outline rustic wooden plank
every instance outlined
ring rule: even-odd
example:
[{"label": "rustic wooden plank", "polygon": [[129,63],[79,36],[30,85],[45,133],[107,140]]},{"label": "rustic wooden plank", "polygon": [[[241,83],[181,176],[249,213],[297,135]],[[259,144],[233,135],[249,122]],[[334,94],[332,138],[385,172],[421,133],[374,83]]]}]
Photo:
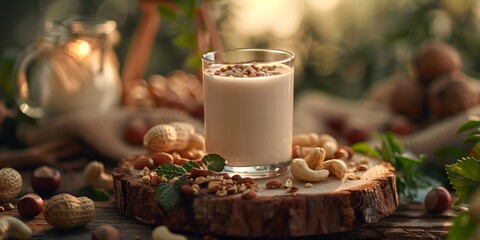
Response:
[{"label": "rustic wooden plank", "polygon": [[120,214],[112,202],[95,202],[96,208],[96,214],[94,220],[86,226],[74,229],[62,230],[56,229],[46,222],[42,214],[30,220],[23,219],[18,213],[16,209],[0,213],[0,217],[9,216],[15,217],[23,221],[32,229],[33,235],[32,239],[65,239],[72,240],[91,239],[91,232],[97,227],[104,224],[110,224],[118,228],[126,238],[124,239],[132,239],[137,236],[141,239],[150,239],[150,234],[154,227],[150,225],[142,224],[135,220],[127,218],[121,215]]},{"label": "rustic wooden plank", "polygon": [[[455,212],[449,209],[445,214],[435,215],[428,214],[421,203],[401,202],[398,209],[389,216],[374,224],[369,224],[363,227],[354,229],[351,231],[333,234],[319,235],[307,237],[297,238],[306,240],[315,239],[339,239],[343,240],[364,239],[412,239],[416,240],[425,239],[445,239],[451,219]],[[137,236],[141,239],[150,239],[151,232],[155,226],[142,223],[139,221],[122,216],[116,206],[113,202],[96,202],[96,216],[94,220],[86,226],[81,228],[65,231],[57,230],[52,227],[44,220],[43,216],[39,216],[31,220],[22,219],[15,210],[0,212],[0,217],[7,216],[14,216],[26,222],[32,229],[34,234],[32,239],[63,239],[67,240],[86,239],[91,239],[90,232],[98,226],[105,224],[111,224],[119,228],[123,234],[125,239],[133,239]],[[60,192],[64,192],[75,193],[79,188],[83,187],[82,168],[61,170],[64,177]],[[21,171],[24,179],[24,187],[20,196],[25,193],[32,192],[29,182],[30,170]],[[203,239],[204,236],[198,235],[189,235],[189,239]],[[109,173],[112,168],[108,168]]]},{"label": "rustic wooden plank", "polygon": [[[451,224],[449,215],[444,219],[432,218],[428,215],[416,214],[416,216],[398,218],[392,215],[382,220],[377,223],[358,228],[351,231],[334,234],[321,235],[299,238],[302,239],[346,239],[344,240],[356,239],[444,239]],[[96,217],[91,223],[84,227],[71,230],[57,230],[50,226],[44,219],[42,215],[30,220],[21,219],[16,210],[12,210],[0,213],[0,217],[7,216],[13,216],[25,221],[27,225],[31,227],[34,234],[32,239],[64,239],[68,240],[85,239],[90,239],[90,232],[98,226],[105,224],[111,224],[120,229],[125,239],[133,239],[137,236],[141,239],[150,239],[150,234],[154,227],[126,217],[122,216],[113,202],[96,202]],[[204,236],[199,236],[189,235],[189,239],[202,239]],[[411,205],[416,204],[404,204],[400,206]],[[420,213],[424,209],[418,209]]]}]

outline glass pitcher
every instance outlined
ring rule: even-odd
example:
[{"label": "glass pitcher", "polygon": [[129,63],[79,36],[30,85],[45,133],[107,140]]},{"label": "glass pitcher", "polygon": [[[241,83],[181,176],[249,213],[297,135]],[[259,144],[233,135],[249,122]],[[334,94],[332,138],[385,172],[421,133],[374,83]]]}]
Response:
[{"label": "glass pitcher", "polygon": [[63,20],[49,20],[45,21],[43,36],[35,43],[26,48],[16,61],[14,72],[14,86],[16,90],[16,102],[20,110],[27,115],[34,118],[50,119],[65,114],[82,111],[100,113],[118,106],[121,96],[121,83],[118,62],[114,47],[119,38],[115,22],[96,18],[78,18]]}]

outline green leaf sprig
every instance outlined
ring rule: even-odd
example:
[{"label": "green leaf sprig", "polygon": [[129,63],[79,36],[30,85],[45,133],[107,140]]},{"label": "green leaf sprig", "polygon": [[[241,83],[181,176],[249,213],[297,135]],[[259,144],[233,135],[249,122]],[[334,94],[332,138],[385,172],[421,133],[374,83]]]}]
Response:
[{"label": "green leaf sprig", "polygon": [[[190,161],[179,166],[172,163],[166,163],[161,165],[156,168],[157,175],[160,177],[165,177],[167,180],[167,182],[159,184],[156,188],[156,198],[161,207],[167,210],[171,210],[176,206],[180,199],[180,187],[185,184],[188,176],[187,173],[191,171],[192,168],[201,168],[195,161]],[[205,165],[207,169],[216,172],[220,172],[224,169],[226,162],[224,158],[217,154],[208,154],[203,157],[201,161]],[[179,178],[172,183],[169,181],[175,178]]]},{"label": "green leaf sprig", "polygon": [[416,155],[410,152],[406,151],[402,143],[397,139],[393,133],[384,133],[377,136],[381,143],[380,149],[375,148],[366,143],[357,143],[352,146],[355,152],[359,152],[368,156],[379,157],[392,164],[396,170],[396,177],[397,191],[401,197],[412,200],[416,198],[419,189],[425,189],[438,184],[436,181],[423,175],[419,174],[418,169],[425,159],[424,155]]},{"label": "green leaf sprig", "polygon": [[[458,129],[457,134],[468,131],[472,131],[465,138],[465,143],[475,143],[468,156],[458,159],[456,163],[446,166],[446,171],[451,184],[455,190],[456,194],[459,199],[453,204],[457,205],[468,204],[478,200],[476,196],[480,191],[480,130],[478,129],[480,126],[480,117],[474,116],[470,116],[468,120]],[[472,216],[469,212],[463,212],[455,216],[453,220],[447,236],[447,240],[466,239],[478,239],[479,232],[478,228],[480,221]]]}]

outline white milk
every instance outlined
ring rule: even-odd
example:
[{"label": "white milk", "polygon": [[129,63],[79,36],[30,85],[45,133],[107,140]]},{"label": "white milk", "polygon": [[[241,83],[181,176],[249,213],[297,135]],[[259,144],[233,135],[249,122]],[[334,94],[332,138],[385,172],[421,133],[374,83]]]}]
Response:
[{"label": "white milk", "polygon": [[[227,160],[229,166],[239,167],[272,164],[291,161],[293,114],[293,95],[294,73],[293,69],[283,67],[275,69],[283,74],[273,76],[244,78],[238,77],[224,77],[204,72],[205,130],[207,152],[219,154]],[[207,69],[207,71],[214,71],[217,69]]]}]

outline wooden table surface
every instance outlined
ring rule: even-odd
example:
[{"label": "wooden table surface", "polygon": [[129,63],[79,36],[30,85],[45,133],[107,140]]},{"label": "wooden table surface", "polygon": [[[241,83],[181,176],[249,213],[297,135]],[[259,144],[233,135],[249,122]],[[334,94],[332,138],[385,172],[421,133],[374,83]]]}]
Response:
[{"label": "wooden table surface", "polygon": [[[368,225],[348,232],[308,237],[297,239],[445,239],[448,229],[451,224],[450,220],[452,215],[451,210],[445,214],[433,216],[426,213],[421,204],[416,203],[414,204],[401,204],[398,210],[388,217],[375,224]],[[125,239],[150,239],[150,235],[155,226],[146,225],[135,220],[121,216],[112,202],[96,202],[96,215],[94,220],[86,226],[77,229],[69,230],[59,230],[55,229],[47,223],[41,215],[31,220],[25,220],[21,218],[15,210],[8,211],[0,213],[0,216],[13,216],[23,220],[32,229],[33,233],[32,239],[90,239],[90,232],[102,224],[110,224],[120,229]],[[189,239],[206,239],[206,236],[189,236]],[[217,239],[230,239],[227,237],[220,237]]]},{"label": "wooden table surface", "polygon": [[[432,215],[427,213],[424,209],[422,203],[401,202],[399,208],[391,215],[374,224],[367,225],[349,232],[301,238],[297,239],[443,239],[447,236],[448,229],[451,225],[451,221],[454,211],[450,210],[440,215]],[[151,232],[156,226],[146,225],[136,220],[127,218],[121,215],[112,201],[102,202],[96,201],[96,215],[93,221],[86,226],[77,229],[67,230],[58,230],[54,228],[45,221],[42,214],[30,220],[26,220],[19,216],[17,210],[11,210],[0,213],[0,217],[7,216],[13,216],[18,218],[25,222],[33,230],[33,235],[32,239],[91,239],[91,232],[98,226],[105,224],[110,224],[120,229],[125,239],[150,239]],[[83,166],[88,161],[82,160],[64,166],[60,165],[60,169],[62,173],[62,184],[58,192],[76,193],[83,185],[82,172]],[[31,170],[21,170],[24,181],[24,185],[19,197],[26,193],[33,192],[30,183]],[[231,239],[226,237],[198,236],[189,236],[189,239]],[[107,168],[111,171],[112,163]]]}]

